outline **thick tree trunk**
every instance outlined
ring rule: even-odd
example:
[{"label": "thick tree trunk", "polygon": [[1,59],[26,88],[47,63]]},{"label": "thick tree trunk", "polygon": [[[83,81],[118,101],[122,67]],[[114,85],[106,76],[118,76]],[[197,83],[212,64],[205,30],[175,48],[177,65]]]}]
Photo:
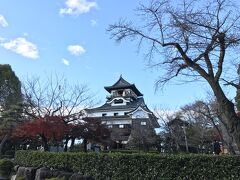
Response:
[{"label": "thick tree trunk", "polygon": [[0,155],[2,155],[2,153],[4,146],[7,141],[9,137],[9,136],[10,135],[6,134],[1,141],[0,146]]},{"label": "thick tree trunk", "polygon": [[72,150],[74,147],[75,142],[75,138],[71,138],[71,142],[70,149]]},{"label": "thick tree trunk", "polygon": [[42,140],[42,146],[43,144],[44,151],[49,151],[50,150],[49,147],[47,139],[44,135],[41,136]]},{"label": "thick tree trunk", "polygon": [[236,154],[235,149],[237,148],[234,148],[234,142],[235,144],[233,136],[230,134],[228,129],[226,128],[228,128],[225,122],[226,121],[223,121],[221,116],[218,116],[219,121],[220,119],[220,124],[221,132],[220,130],[216,124],[213,125],[217,128],[218,132],[221,137],[221,141],[224,142],[224,143],[227,147],[229,151],[229,153],[234,155]]},{"label": "thick tree trunk", "polygon": [[65,137],[64,148],[64,152],[67,152],[68,148],[68,143],[70,139],[68,135]]},{"label": "thick tree trunk", "polygon": [[237,145],[238,149],[240,149],[240,119],[237,115],[235,111],[234,104],[230,101],[228,99],[225,95],[219,83],[214,81],[210,81],[209,83],[211,86],[218,103],[221,113],[222,120],[224,120],[226,124],[230,134],[233,136]]},{"label": "thick tree trunk", "polygon": [[83,141],[84,148],[84,152],[87,152],[87,139],[84,138]]}]

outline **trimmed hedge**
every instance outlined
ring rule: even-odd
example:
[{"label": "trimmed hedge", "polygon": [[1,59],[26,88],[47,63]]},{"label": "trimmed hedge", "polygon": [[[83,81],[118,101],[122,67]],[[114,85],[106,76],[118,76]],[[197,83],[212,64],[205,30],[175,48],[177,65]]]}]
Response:
[{"label": "trimmed hedge", "polygon": [[193,155],[167,155],[145,154],[129,154],[111,153],[107,154],[101,153],[56,153],[48,152],[26,151],[16,151],[15,163],[22,166],[47,167],[83,173],[85,175],[89,175],[99,179],[129,180],[142,179],[199,179],[203,180],[214,179],[240,179],[240,156],[227,156]]},{"label": "trimmed hedge", "polygon": [[5,159],[1,159],[0,162],[0,176],[3,176],[6,177],[4,176],[8,177],[11,173],[13,169],[14,165],[12,161]]}]

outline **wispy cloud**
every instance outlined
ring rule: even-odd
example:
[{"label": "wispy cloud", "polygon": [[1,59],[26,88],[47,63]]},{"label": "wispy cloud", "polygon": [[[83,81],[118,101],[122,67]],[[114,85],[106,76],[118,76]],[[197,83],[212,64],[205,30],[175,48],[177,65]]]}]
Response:
[{"label": "wispy cloud", "polygon": [[77,56],[82,54],[86,52],[86,50],[80,45],[69,45],[67,49],[68,49],[68,50],[72,55],[76,55]]},{"label": "wispy cloud", "polygon": [[3,43],[6,39],[2,37],[0,37],[0,43]]},{"label": "wispy cloud", "polygon": [[68,60],[64,58],[62,58],[62,63],[67,66],[71,65],[70,64]]},{"label": "wispy cloud", "polygon": [[33,59],[37,59],[39,56],[39,54],[38,49],[36,45],[28,41],[23,37],[19,37],[15,39],[8,42],[1,43],[0,45],[6,49],[12,51],[25,57]]},{"label": "wispy cloud", "polygon": [[97,25],[97,21],[96,20],[92,20],[90,21],[92,26],[96,26]]},{"label": "wispy cloud", "polygon": [[8,25],[8,23],[3,15],[0,14],[0,26],[5,27],[9,26]]},{"label": "wispy cloud", "polygon": [[77,16],[81,14],[89,12],[90,10],[97,7],[97,3],[93,1],[83,0],[66,0],[65,5],[65,7],[60,9],[59,13],[62,15],[66,14],[69,15],[73,15]]}]

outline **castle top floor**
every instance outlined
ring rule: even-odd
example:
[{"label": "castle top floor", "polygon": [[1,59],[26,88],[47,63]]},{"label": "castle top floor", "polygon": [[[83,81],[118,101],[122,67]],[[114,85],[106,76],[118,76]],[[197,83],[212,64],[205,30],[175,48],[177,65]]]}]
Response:
[{"label": "castle top floor", "polygon": [[122,78],[122,76],[120,76],[119,80],[111,86],[108,86],[104,87],[106,91],[107,91],[111,94],[106,98],[111,99],[117,97],[124,97],[135,98],[143,96],[143,94],[136,88],[135,84],[131,84]]}]

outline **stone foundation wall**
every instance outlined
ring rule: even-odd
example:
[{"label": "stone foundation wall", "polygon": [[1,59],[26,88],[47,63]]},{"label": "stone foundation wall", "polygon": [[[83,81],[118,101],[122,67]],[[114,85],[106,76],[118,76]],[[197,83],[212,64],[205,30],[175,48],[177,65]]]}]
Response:
[{"label": "stone foundation wall", "polygon": [[13,177],[12,175],[11,180],[44,180],[48,179],[55,178],[63,180],[93,180],[95,179],[89,176],[85,176],[80,173],[74,173],[57,170],[44,167],[40,168],[32,167],[25,167],[15,166],[14,168],[17,173]]}]

